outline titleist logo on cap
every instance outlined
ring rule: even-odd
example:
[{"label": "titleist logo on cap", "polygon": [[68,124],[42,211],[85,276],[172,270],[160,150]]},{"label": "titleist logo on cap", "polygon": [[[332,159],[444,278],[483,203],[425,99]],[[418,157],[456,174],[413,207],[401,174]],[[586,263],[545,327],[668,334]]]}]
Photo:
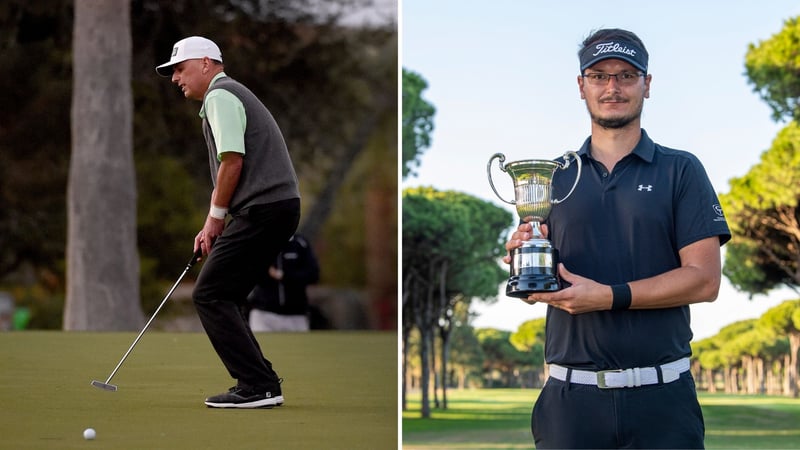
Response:
[{"label": "titleist logo on cap", "polygon": [[591,66],[605,59],[620,59],[628,62],[643,72],[647,72],[648,58],[647,51],[641,46],[635,43],[628,41],[619,39],[615,39],[588,45],[579,52],[580,68],[582,71]]},{"label": "titleist logo on cap", "polygon": [[600,43],[595,46],[597,52],[593,53],[592,56],[595,56],[606,53],[619,53],[628,55],[636,57],[636,50],[628,47],[622,44],[615,42],[608,42],[606,43]]}]

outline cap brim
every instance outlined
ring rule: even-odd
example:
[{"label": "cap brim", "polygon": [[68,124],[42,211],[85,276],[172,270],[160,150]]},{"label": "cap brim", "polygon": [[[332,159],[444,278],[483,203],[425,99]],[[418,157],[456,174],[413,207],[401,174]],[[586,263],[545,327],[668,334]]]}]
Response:
[{"label": "cap brim", "polygon": [[178,63],[177,62],[173,62],[171,61],[169,62],[156,67],[156,70],[157,74],[163,77],[167,77],[171,76],[173,70],[173,66]]},{"label": "cap brim", "polygon": [[632,65],[636,68],[646,73],[647,73],[647,67],[642,67],[641,63],[632,58],[630,58],[624,55],[614,54],[607,54],[596,57],[583,66],[581,67],[581,71],[585,70],[590,67],[604,60],[611,59],[618,59],[626,62]]}]

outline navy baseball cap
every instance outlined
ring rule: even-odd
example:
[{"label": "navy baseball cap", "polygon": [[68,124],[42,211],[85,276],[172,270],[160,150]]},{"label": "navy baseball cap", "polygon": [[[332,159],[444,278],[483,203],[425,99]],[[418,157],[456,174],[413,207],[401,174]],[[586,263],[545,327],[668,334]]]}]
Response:
[{"label": "navy baseball cap", "polygon": [[646,50],[633,42],[622,40],[606,40],[589,46],[583,49],[579,54],[581,72],[599,62],[606,59],[617,59],[624,60],[645,73],[647,73],[648,61],[648,54]]}]

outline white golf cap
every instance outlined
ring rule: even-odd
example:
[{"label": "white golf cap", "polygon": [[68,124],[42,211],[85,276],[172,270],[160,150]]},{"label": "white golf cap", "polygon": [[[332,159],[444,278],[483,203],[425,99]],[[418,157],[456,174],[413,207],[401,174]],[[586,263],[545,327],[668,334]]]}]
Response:
[{"label": "white golf cap", "polygon": [[218,46],[212,41],[206,38],[197,36],[191,36],[178,41],[173,48],[170,60],[163,64],[156,67],[156,70],[159,75],[166,77],[172,75],[172,66],[187,60],[194,59],[200,59],[206,57],[217,61],[222,62],[221,52]]}]

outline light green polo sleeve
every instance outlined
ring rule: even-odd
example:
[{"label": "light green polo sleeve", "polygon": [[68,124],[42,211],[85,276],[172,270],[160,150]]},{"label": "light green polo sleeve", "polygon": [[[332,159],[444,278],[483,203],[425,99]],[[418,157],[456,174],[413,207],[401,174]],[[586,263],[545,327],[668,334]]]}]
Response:
[{"label": "light green polo sleeve", "polygon": [[246,126],[246,116],[243,104],[235,95],[223,89],[217,89],[212,91],[206,96],[203,109],[213,134],[217,151],[217,158],[221,160],[221,153],[230,152],[245,153],[244,135]]}]

